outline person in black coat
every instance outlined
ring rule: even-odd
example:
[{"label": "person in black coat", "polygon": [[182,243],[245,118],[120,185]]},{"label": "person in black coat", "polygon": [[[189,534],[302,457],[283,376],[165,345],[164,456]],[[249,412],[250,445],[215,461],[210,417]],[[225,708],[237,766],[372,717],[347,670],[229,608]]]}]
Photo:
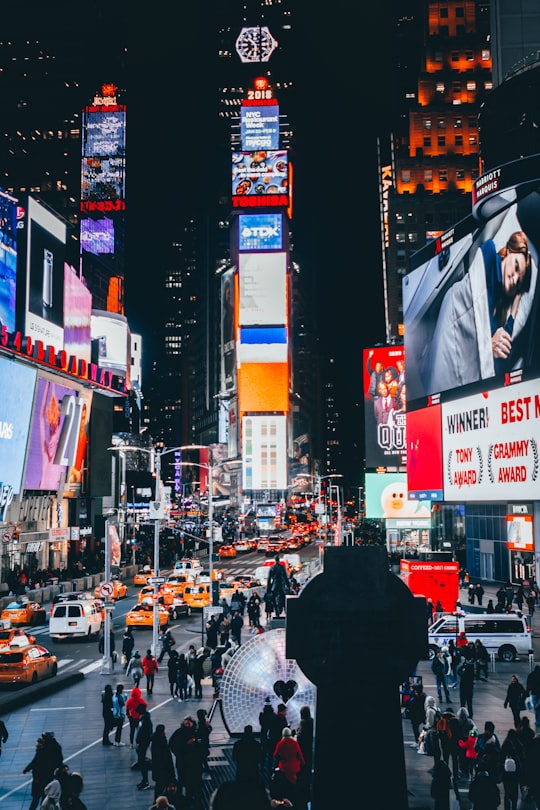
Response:
[{"label": "person in black coat", "polygon": [[171,650],[168,661],[167,667],[170,692],[171,697],[178,697],[177,674],[177,670],[178,654],[176,650]]},{"label": "person in black coat", "polygon": [[261,770],[262,758],[262,747],[253,734],[253,729],[251,725],[245,725],[242,737],[234,743],[232,751],[232,758],[236,765],[236,780],[248,779],[253,780],[262,780]]},{"label": "person in black coat", "polygon": [[152,776],[155,783],[155,800],[159,796],[163,794],[170,781],[175,779],[175,769],[172,756],[167,739],[165,726],[162,724],[158,724],[152,736],[150,745],[152,768]]},{"label": "person in black coat", "polygon": [[146,758],[146,754],[151,742],[153,734],[153,728],[150,715],[146,706],[143,703],[139,708],[140,718],[135,737],[138,769],[142,772],[141,781],[137,786],[140,791],[149,788],[148,776],[149,770],[149,764]]},{"label": "person in black coat", "polygon": [[421,685],[414,685],[412,693],[406,705],[406,715],[410,721],[415,742],[418,743],[420,730],[426,720],[425,704],[426,694]]},{"label": "person in black coat", "polygon": [[432,777],[432,781],[430,791],[431,796],[434,800],[434,810],[449,810],[450,802],[450,790],[452,786],[452,776],[447,763],[442,758],[434,763]]},{"label": "person in black coat", "polygon": [[[300,710],[300,723],[297,732],[296,738],[301,750],[305,763],[301,768],[300,772],[297,777],[297,790],[299,810],[302,808],[307,809],[311,796],[311,787],[313,760],[314,723],[309,706],[302,706]],[[422,700],[426,697],[423,693]]]},{"label": "person in black coat", "polygon": [[511,681],[508,687],[504,703],[504,708],[508,708],[509,705],[513,715],[514,722],[514,726],[517,730],[520,724],[521,718],[520,711],[524,710],[525,704],[526,690],[515,674],[511,676]]},{"label": "person in black coat", "polygon": [[45,787],[54,777],[54,772],[62,763],[62,750],[58,742],[54,739],[54,735],[50,732],[42,735],[37,739],[35,753],[33,758],[23,770],[23,774],[32,772],[32,781],[31,792],[32,798],[29,810],[36,810],[44,794]]},{"label": "person in black coat", "polygon": [[473,702],[475,670],[474,643],[469,642],[467,647],[461,649],[462,655],[462,660],[457,669],[457,673],[459,678],[460,705],[468,709],[469,715],[472,720],[473,716]]},{"label": "person in black coat", "polygon": [[111,684],[106,684],[101,696],[103,722],[102,745],[105,746],[111,746],[113,745],[108,736],[115,726],[113,707],[113,690]]},{"label": "person in black coat", "polygon": [[122,643],[122,654],[124,657],[123,661],[125,670],[131,658],[134,649],[135,641],[131,627],[127,627],[125,631],[123,636]]}]

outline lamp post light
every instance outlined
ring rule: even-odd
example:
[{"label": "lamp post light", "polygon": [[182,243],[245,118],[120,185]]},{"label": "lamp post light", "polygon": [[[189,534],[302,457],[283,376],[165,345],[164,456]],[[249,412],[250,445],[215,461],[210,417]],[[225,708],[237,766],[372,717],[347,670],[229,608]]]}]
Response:
[{"label": "lamp post light", "polygon": [[[104,597],[105,609],[104,636],[104,643],[101,670],[101,675],[110,675],[113,671],[113,663],[111,651],[111,624],[113,605],[110,594],[106,593]],[[105,560],[104,581],[107,585],[111,585],[111,555],[110,532],[112,522],[118,510],[113,508],[107,515],[105,521]]]},{"label": "lamp post light", "polygon": [[[214,534],[213,529],[213,464],[204,464],[196,462],[183,461],[177,462],[175,466],[184,466],[188,467],[195,466],[207,470],[208,474],[208,521],[209,525],[208,536],[209,562],[209,566],[210,586],[212,598],[212,605],[218,605],[217,597],[214,593],[213,582],[213,538]],[[207,449],[199,446],[188,446],[181,449]]]}]

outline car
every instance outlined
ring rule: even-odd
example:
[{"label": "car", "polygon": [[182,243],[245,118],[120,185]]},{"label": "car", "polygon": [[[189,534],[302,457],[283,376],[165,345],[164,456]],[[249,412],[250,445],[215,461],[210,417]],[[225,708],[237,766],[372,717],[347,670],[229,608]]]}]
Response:
[{"label": "car", "polygon": [[149,567],[150,566],[146,566],[142,569],[141,569],[134,575],[133,584],[137,586],[143,585],[147,585],[148,578],[154,576],[154,570]]},{"label": "car", "polygon": [[[153,628],[154,603],[152,598],[137,604],[126,614],[125,625],[134,629],[139,628]],[[160,628],[167,627],[170,619],[169,611],[162,605],[158,604],[158,619]]]},{"label": "car", "polygon": [[0,646],[0,684],[34,684],[43,679],[56,676],[58,669],[57,657],[39,644],[30,644],[23,647],[17,646]]},{"label": "car", "polygon": [[249,541],[245,540],[235,542],[236,553],[241,554],[248,553],[254,550],[253,544]]},{"label": "car", "polygon": [[[128,588],[126,584],[122,582],[117,578],[113,578],[111,582],[113,586],[113,593],[110,598],[113,600],[121,599],[127,597]],[[94,591],[94,598],[102,598],[100,590],[102,585],[97,585]]]},{"label": "car", "polygon": [[25,633],[20,629],[0,629],[0,647],[8,646],[26,646],[30,644],[35,644],[36,639],[33,635]]},{"label": "car", "polygon": [[190,571],[194,573],[198,572],[202,567],[201,561],[197,558],[184,558],[186,559],[176,560],[174,567],[175,572],[182,571]]},{"label": "car", "polygon": [[258,579],[250,575],[239,575],[227,578],[226,583],[227,587],[238,588],[238,589],[245,588],[258,588],[262,587],[262,582]]},{"label": "car", "polygon": [[212,605],[211,582],[206,583],[196,583],[187,587],[184,593],[184,599],[191,609],[201,610]]},{"label": "car", "polygon": [[59,603],[73,601],[95,601],[96,597],[89,591],[72,591],[70,592],[60,593],[55,595],[51,601],[50,606],[50,616],[53,612],[54,606]]},{"label": "car", "polygon": [[192,609],[182,596],[173,595],[173,602],[165,605],[169,612],[170,618],[176,620],[183,617],[188,618],[192,615]]},{"label": "car", "polygon": [[193,584],[195,580],[193,576],[186,572],[187,573],[175,573],[170,575],[162,587],[164,591],[167,591],[176,595],[182,596],[187,585]]},{"label": "car", "polygon": [[228,558],[235,557],[237,552],[235,546],[229,544],[221,546],[218,550],[219,557],[224,558]]},{"label": "car", "polygon": [[2,610],[1,617],[2,621],[10,620],[12,626],[25,625],[35,626],[46,624],[47,620],[47,611],[40,603],[29,600],[27,597],[21,596],[11,602]]},{"label": "car", "polygon": [[257,552],[260,553],[266,553],[268,545],[270,541],[268,536],[260,536],[257,542]]}]

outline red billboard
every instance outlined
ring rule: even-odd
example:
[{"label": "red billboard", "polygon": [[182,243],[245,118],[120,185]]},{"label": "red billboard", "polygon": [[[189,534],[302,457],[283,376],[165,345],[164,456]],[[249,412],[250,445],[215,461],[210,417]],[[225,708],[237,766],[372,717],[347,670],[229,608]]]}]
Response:
[{"label": "red billboard", "polygon": [[402,346],[384,346],[363,350],[363,384],[364,388],[366,467],[375,468],[382,466],[403,466],[406,462],[405,430],[407,390],[405,378],[405,354]]}]

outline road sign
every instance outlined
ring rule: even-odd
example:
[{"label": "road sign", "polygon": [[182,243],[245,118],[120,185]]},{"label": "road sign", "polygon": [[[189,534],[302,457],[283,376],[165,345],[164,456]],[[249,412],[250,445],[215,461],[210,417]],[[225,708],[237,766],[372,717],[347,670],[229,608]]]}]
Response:
[{"label": "road sign", "polygon": [[153,585],[157,585],[165,583],[166,580],[165,577],[149,577],[147,580],[148,584]]},{"label": "road sign", "polygon": [[114,587],[113,583],[109,582],[103,582],[100,586],[100,595],[105,598],[113,596],[114,592]]}]

